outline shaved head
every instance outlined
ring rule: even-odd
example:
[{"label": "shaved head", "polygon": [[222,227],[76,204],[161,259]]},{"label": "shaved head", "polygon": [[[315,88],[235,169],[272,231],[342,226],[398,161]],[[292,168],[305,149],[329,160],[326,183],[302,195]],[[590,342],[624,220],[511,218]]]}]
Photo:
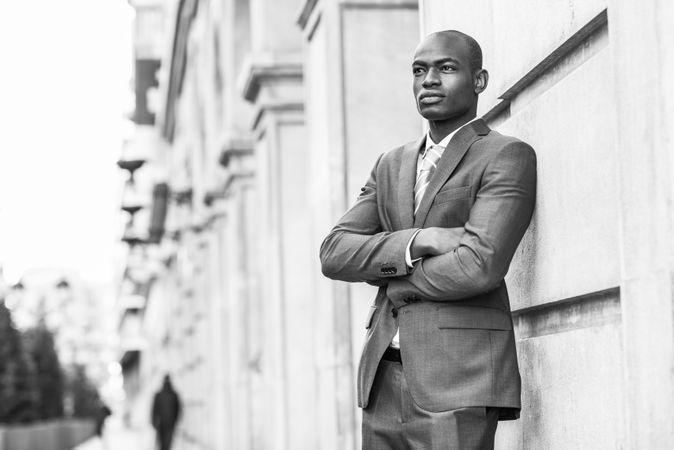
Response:
[{"label": "shaved head", "polygon": [[459,38],[464,42],[467,47],[470,67],[473,72],[482,68],[483,61],[482,58],[482,51],[480,46],[474,38],[462,32],[455,30],[443,30],[445,31],[440,31],[429,34],[424,40],[425,41],[432,38],[438,38],[449,41]]},{"label": "shaved head", "polygon": [[413,89],[419,113],[429,121],[429,130],[432,139],[437,142],[476,116],[478,95],[486,89],[488,82],[488,72],[482,68],[482,52],[480,46],[471,36],[456,30],[446,30],[433,33],[425,37],[416,49],[412,62],[413,82]]}]

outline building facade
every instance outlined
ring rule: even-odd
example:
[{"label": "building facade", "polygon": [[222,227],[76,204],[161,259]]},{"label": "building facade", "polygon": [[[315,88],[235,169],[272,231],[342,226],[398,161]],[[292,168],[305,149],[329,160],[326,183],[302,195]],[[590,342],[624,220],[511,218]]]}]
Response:
[{"label": "building facade", "polygon": [[379,153],[419,137],[424,130],[411,93],[411,55],[421,36],[436,30],[459,29],[477,38],[491,79],[478,110],[492,128],[530,142],[538,156],[538,198],[533,220],[507,275],[523,382],[523,409],[520,421],[499,424],[498,449],[668,448],[674,443],[673,304],[674,161],[668,151],[674,128],[674,99],[665,80],[672,63],[674,7],[662,0],[638,4],[624,0],[561,1],[369,0],[160,0],[134,3],[139,21],[150,3],[160,14],[145,22],[161,32],[155,46],[157,88],[147,102],[152,121],[134,114],[138,126],[149,127],[157,138],[146,142],[153,156],[142,170],[152,170],[155,187],[146,235],[134,242],[142,257],[129,266],[144,268],[140,306],[122,309],[137,315],[140,344],[125,353],[134,390],[129,402],[131,420],[146,425],[151,398],[165,372],[171,374],[185,406],[176,441],[178,449],[347,449],[360,447],[360,413],[355,404],[355,372],[365,333],[362,323],[376,288],[330,281],[321,276],[317,253],[322,238],[357,195]]}]

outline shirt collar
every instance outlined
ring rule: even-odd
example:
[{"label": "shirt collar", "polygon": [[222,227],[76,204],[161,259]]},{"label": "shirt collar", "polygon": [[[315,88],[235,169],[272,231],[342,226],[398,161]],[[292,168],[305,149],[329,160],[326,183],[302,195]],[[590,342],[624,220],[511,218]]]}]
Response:
[{"label": "shirt collar", "polygon": [[429,130],[426,137],[424,154],[428,149],[434,145],[442,147],[444,149],[447,147],[450,141],[455,134],[464,127],[469,124],[478,119],[476,118],[458,128],[441,140],[439,143],[435,144],[431,138]]}]

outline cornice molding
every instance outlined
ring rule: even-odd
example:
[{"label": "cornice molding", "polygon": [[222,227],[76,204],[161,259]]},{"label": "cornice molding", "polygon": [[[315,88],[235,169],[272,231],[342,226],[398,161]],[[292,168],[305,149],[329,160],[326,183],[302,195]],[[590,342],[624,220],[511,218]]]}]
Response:
[{"label": "cornice molding", "polygon": [[252,139],[244,138],[230,138],[223,142],[218,160],[221,166],[226,168],[232,160],[238,157],[246,156],[252,154],[254,145]]},{"label": "cornice molding", "polygon": [[244,98],[250,102],[255,102],[259,93],[261,86],[272,80],[290,80],[301,81],[303,78],[303,72],[302,55],[298,52],[291,53],[269,54],[253,54],[248,57],[244,63],[242,71],[239,77],[239,82],[240,90]]},{"label": "cornice molding", "polygon": [[255,130],[255,136],[258,137],[261,130],[258,126],[261,124],[266,113],[272,112],[280,114],[282,113],[301,114],[304,112],[304,101],[298,98],[296,99],[290,99],[283,101],[266,101],[258,104],[254,113],[254,118],[252,122],[252,129]]}]

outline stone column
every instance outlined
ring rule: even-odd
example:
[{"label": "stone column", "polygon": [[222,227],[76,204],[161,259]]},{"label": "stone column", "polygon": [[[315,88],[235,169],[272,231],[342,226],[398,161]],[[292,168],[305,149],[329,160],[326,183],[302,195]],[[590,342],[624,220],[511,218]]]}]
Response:
[{"label": "stone column", "polygon": [[617,110],[617,136],[620,167],[621,289],[623,328],[624,375],[626,383],[627,449],[670,448],[674,440],[674,304],[674,167],[672,153],[674,138],[674,89],[671,78],[674,67],[674,4],[665,0],[638,3],[627,0],[610,0],[608,10]]},{"label": "stone column", "polygon": [[306,178],[307,145],[304,133],[301,33],[294,25],[293,17],[299,6],[298,0],[251,0],[250,4],[251,48],[239,77],[242,96],[252,104],[254,109],[252,125],[255,159],[256,200],[253,206],[255,217],[255,255],[259,302],[255,306],[255,329],[261,334],[256,344],[259,357],[255,358],[254,365],[257,375],[252,388],[254,448],[316,448],[314,415],[313,326],[310,312],[315,301],[308,277],[314,260],[307,237],[309,208]]},{"label": "stone column", "polygon": [[[417,1],[306,1],[298,20],[305,36],[307,116],[309,131],[311,177],[309,181],[312,228],[312,248],[316,255],[322,241],[336,221],[355,200],[362,186],[366,181],[378,155],[419,137],[422,131],[420,118],[416,112],[412,93],[411,64],[413,51],[418,41]],[[367,310],[377,291],[369,285],[333,282],[323,277],[316,266],[311,273],[314,278],[316,305],[314,321],[317,325],[316,346],[320,448],[329,449],[360,448],[360,412],[357,408],[355,388],[356,370],[365,334],[363,324]]]},{"label": "stone column", "polygon": [[208,402],[207,429],[213,448],[227,448],[226,439],[228,430],[221,425],[232,421],[225,406],[229,397],[226,387],[226,377],[225,370],[229,365],[230,358],[226,346],[227,341],[225,337],[228,330],[226,316],[223,312],[226,295],[226,284],[223,283],[225,266],[222,257],[228,247],[224,239],[221,230],[226,226],[228,217],[223,206],[217,205],[218,213],[213,215],[210,224],[206,249],[207,255],[206,268],[208,280],[207,291],[207,314],[209,326],[206,347],[208,351],[208,357],[206,361],[206,369],[211,375],[206,397]]},{"label": "stone column", "polygon": [[248,327],[253,306],[257,304],[256,298],[249,288],[248,280],[250,268],[248,264],[249,255],[256,250],[248,237],[255,227],[246,221],[248,211],[256,208],[255,202],[245,201],[246,192],[252,187],[254,168],[251,143],[242,141],[223,149],[221,163],[225,168],[226,176],[222,193],[223,199],[219,201],[225,215],[225,220],[221,232],[222,240],[224,244],[220,254],[222,272],[220,276],[223,294],[221,299],[224,347],[228,356],[223,365],[226,383],[223,401],[228,414],[228,423],[232,425],[226,430],[226,442],[220,448],[250,448],[251,420],[253,413],[251,406],[251,341]]},{"label": "stone column", "polygon": [[251,51],[250,0],[222,0],[203,5],[205,20],[199,50],[209,57],[202,65],[203,90],[208,99],[207,124],[206,131],[211,131],[209,142],[215,142],[215,155],[210,154],[204,173],[210,176],[205,200],[210,215],[215,218],[213,225],[219,244],[213,264],[217,269],[213,282],[217,287],[217,294],[211,298],[213,315],[212,319],[221,327],[216,334],[217,341],[210,352],[217,351],[216,389],[211,393],[217,406],[216,413],[222,418],[216,432],[216,448],[258,448],[252,437],[251,421],[255,414],[251,405],[252,383],[256,373],[251,354],[250,315],[259,300],[247,281],[250,276],[248,262],[250,255],[256,248],[247,237],[253,227],[246,219],[249,211],[257,208],[256,203],[243,200],[252,186],[254,170],[250,124],[253,107],[240,95],[236,81],[245,57]]}]

